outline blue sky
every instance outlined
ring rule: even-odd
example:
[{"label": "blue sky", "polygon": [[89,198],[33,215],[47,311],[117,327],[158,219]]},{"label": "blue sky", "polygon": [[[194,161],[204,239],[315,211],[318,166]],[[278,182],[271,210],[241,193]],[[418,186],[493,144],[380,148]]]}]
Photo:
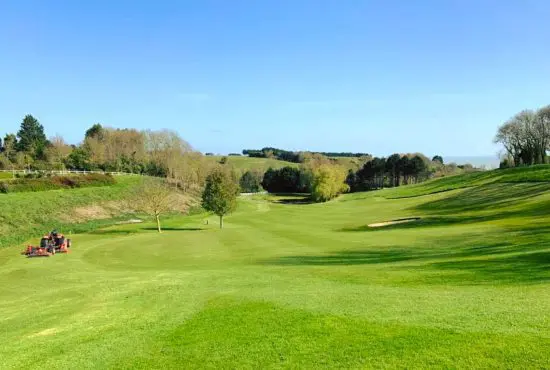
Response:
[{"label": "blue sky", "polygon": [[493,155],[498,149],[491,143],[497,126],[519,110],[550,104],[550,1],[497,1],[482,0],[386,1],[320,0],[236,1],[39,1],[9,0],[0,2],[0,134],[16,131],[24,114],[33,113],[45,127],[48,135],[61,134],[70,142],[79,142],[85,129],[97,122],[113,127],[158,128],[175,129],[198,150],[224,153],[269,145],[296,150],[359,151],[383,155],[395,152],[423,151],[428,155]]}]

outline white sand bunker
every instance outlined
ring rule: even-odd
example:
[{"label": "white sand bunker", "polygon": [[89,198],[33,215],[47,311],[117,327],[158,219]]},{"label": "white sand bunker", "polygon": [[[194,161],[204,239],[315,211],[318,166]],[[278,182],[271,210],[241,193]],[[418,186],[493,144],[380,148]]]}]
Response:
[{"label": "white sand bunker", "polygon": [[368,227],[375,228],[388,226],[398,224],[413,222],[418,221],[422,218],[419,217],[411,217],[407,218],[404,218],[377,223],[369,224]]}]

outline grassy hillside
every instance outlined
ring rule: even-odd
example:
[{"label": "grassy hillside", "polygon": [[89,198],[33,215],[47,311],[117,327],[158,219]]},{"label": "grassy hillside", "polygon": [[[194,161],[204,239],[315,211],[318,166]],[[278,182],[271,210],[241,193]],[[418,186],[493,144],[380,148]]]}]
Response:
[{"label": "grassy hillside", "polygon": [[[74,252],[45,259],[26,259],[18,255],[19,248],[0,249],[0,333],[0,357],[4,368],[182,368],[282,368],[549,368],[550,276],[550,182],[544,181],[549,166],[446,178],[414,187],[346,195],[326,204],[305,204],[296,198],[263,196],[241,199],[238,211],[226,220],[226,229],[219,230],[213,217],[207,226],[202,215],[173,219],[164,235],[153,232],[153,225],[125,225],[74,236]],[[421,221],[373,229],[368,224],[411,216],[421,217]],[[388,199],[406,193],[410,198]]]},{"label": "grassy hillside", "polygon": [[70,231],[74,232],[83,231],[102,224],[110,217],[109,210],[100,207],[109,203],[119,201],[131,194],[131,188],[138,183],[140,177],[117,177],[117,183],[113,186],[37,192],[5,194],[0,194],[0,247],[22,242],[31,237],[38,238],[45,232],[53,228],[60,229],[67,233]]},{"label": "grassy hillside", "polygon": [[539,165],[537,166],[525,167],[469,173],[460,175],[445,177],[432,180],[419,184],[392,189],[387,189],[380,193],[384,196],[390,198],[399,198],[412,197],[475,186],[498,183],[514,183],[529,182],[533,183],[542,182],[550,182],[550,165]]}]

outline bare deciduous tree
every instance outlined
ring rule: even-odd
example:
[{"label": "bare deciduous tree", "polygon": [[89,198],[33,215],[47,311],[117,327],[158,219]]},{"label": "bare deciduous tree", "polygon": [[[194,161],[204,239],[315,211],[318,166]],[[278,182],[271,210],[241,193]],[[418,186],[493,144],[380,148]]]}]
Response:
[{"label": "bare deciduous tree", "polygon": [[175,189],[168,186],[165,182],[158,179],[146,179],[136,191],[134,196],[129,205],[130,208],[138,212],[146,214],[154,218],[156,222],[158,233],[162,232],[160,220],[161,215],[177,210],[181,210],[183,203],[179,200]]}]

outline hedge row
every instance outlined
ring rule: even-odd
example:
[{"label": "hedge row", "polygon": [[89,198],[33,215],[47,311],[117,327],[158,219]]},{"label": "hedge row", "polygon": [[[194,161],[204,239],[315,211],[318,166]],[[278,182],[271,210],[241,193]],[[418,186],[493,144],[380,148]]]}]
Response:
[{"label": "hedge row", "polygon": [[87,175],[73,176],[59,176],[40,178],[21,178],[8,181],[0,181],[0,193],[31,192],[43,191],[61,189],[79,188],[83,187],[100,186],[106,186],[115,184],[115,180],[111,175],[97,174],[85,174]]}]

